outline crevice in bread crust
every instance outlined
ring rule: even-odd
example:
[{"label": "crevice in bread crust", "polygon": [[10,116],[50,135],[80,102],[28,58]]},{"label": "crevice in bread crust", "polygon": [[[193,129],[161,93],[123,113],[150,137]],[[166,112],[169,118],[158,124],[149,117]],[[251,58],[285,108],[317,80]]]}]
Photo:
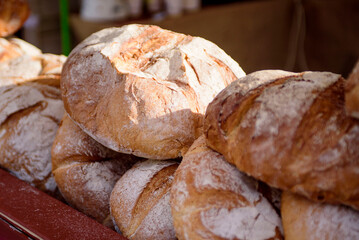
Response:
[{"label": "crevice in bread crust", "polygon": [[[144,189],[138,197],[136,201],[135,208],[132,209],[131,214],[132,216],[130,225],[130,229],[128,229],[128,236],[134,235],[144,219],[148,214],[151,210],[166,193],[170,191],[170,187],[172,184],[173,179],[173,175],[177,167],[177,164],[173,164],[163,168],[154,175],[153,175],[151,179],[144,188]],[[166,176],[165,178],[162,176]]]}]

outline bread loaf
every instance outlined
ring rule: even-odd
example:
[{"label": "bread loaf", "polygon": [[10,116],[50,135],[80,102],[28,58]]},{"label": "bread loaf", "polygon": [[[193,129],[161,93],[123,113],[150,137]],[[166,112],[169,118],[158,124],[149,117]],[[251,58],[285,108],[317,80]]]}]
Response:
[{"label": "bread loaf", "polygon": [[176,239],[172,220],[170,204],[170,190],[173,180],[173,176],[178,164],[173,161],[164,161],[148,160],[136,164],[122,176],[116,184],[112,192],[110,200],[111,214],[115,224],[124,236],[131,240],[137,239],[140,240],[144,239],[149,240],[167,240]]},{"label": "bread loaf", "polygon": [[225,161],[223,156],[207,147],[204,135],[196,140],[184,157],[175,174],[173,185],[171,191],[171,203],[174,225],[178,239],[273,239],[283,239],[281,222],[280,218],[274,209],[264,196],[258,192],[258,182],[239,171],[233,166]]},{"label": "bread loaf", "polygon": [[347,112],[349,115],[358,119],[359,119],[359,61],[358,61],[352,71],[350,75],[346,84],[345,105]]},{"label": "bread loaf", "polygon": [[20,29],[20,28],[28,17],[30,13],[29,5],[27,0],[0,0],[0,37],[3,37],[8,36],[14,33],[18,30]]},{"label": "bread loaf", "polygon": [[123,154],[115,152],[105,147],[98,143],[86,134],[77,126],[72,121],[69,117],[65,114],[53,144],[52,151],[52,160],[54,177],[60,191],[65,199],[70,205],[101,223],[110,227],[112,226],[112,221],[110,217],[109,201],[111,192],[118,179],[139,159],[131,155]]},{"label": "bread loaf", "polygon": [[202,131],[203,117],[207,104],[213,99],[216,94],[231,82],[245,74],[238,64],[213,43],[198,37],[193,37],[165,30],[155,26],[137,25],[128,25],[120,28],[113,28],[105,29],[93,34],[82,42],[72,51],[63,68],[61,86],[64,103],[66,110],[74,121],[87,133],[99,142],[113,150],[153,159],[165,159],[176,158],[183,155],[195,139]]},{"label": "bread loaf", "polygon": [[56,190],[56,185],[51,170],[51,147],[59,124],[64,113],[63,103],[62,103],[59,89],[50,86],[33,83],[28,83],[21,85],[10,85],[0,87],[0,166],[8,170],[17,177],[46,192],[55,194]]},{"label": "bread loaf", "polygon": [[306,72],[297,74],[288,72],[268,71],[261,71],[249,75],[233,83],[221,92],[209,105],[206,112],[204,129],[209,146],[224,155],[225,159],[236,166],[242,171],[275,187],[303,195],[315,201],[347,204],[359,210],[359,121],[346,115],[344,105],[344,79],[336,74],[325,72]]},{"label": "bread loaf", "polygon": [[285,237],[286,240],[320,240],[324,239],[329,240],[348,240],[359,239],[359,212],[342,205],[334,205],[317,203],[310,201],[303,197],[286,191],[282,196],[282,219]]},{"label": "bread loaf", "polygon": [[15,84],[32,81],[57,87],[60,85],[60,77],[63,63],[66,61],[66,57],[62,55],[44,54],[37,48],[30,44],[20,39],[12,38],[8,40],[0,38],[0,86]]}]

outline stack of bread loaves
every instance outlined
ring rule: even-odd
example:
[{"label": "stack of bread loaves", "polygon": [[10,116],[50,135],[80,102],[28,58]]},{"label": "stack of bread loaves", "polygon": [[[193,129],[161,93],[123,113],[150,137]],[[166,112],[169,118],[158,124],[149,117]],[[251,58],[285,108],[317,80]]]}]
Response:
[{"label": "stack of bread loaves", "polygon": [[10,39],[0,38],[0,157],[0,166],[6,169],[19,178],[28,182],[41,190],[57,196],[57,188],[51,170],[51,147],[59,124],[64,111],[61,95],[59,88],[61,68],[67,57],[49,54],[43,54],[40,50],[28,43],[19,39],[14,38]]},{"label": "stack of bread loaves", "polygon": [[111,225],[109,221],[110,208],[116,229],[130,239],[176,239],[172,221],[169,195],[174,174],[179,162],[191,145],[203,132],[203,120],[207,105],[223,89],[233,81],[245,75],[240,66],[215,44],[198,37],[193,37],[165,30],[155,26],[137,25],[128,25],[120,28],[108,28],[93,34],[77,46],[71,53],[64,65],[61,78],[61,89],[66,113],[55,140],[52,151],[53,171],[57,184],[65,199],[73,206],[102,223]]},{"label": "stack of bread loaves", "polygon": [[[281,204],[282,223],[285,239],[359,239],[359,233],[359,163],[359,120],[346,114],[344,99],[345,91],[345,80],[339,75],[327,72],[312,72],[294,73],[281,71],[267,70],[250,74],[234,82],[221,92],[208,106],[205,117],[204,130],[208,146],[222,154],[227,161],[249,175],[284,191]],[[217,228],[209,228],[213,233]],[[176,185],[176,176],[175,178],[174,190]],[[218,226],[213,220],[214,226]]]},{"label": "stack of bread loaves", "polygon": [[61,78],[61,90],[66,112],[52,148],[53,174],[60,190],[69,204],[106,225],[114,228],[130,239],[349,239],[358,238],[359,178],[359,120],[347,115],[344,102],[345,80],[336,74],[325,72],[311,72],[295,73],[276,70],[259,71],[246,76],[239,65],[214,44],[203,39],[184,35],[161,29],[155,26],[128,25],[120,28],[105,29],[92,35],[74,49],[64,65]]}]

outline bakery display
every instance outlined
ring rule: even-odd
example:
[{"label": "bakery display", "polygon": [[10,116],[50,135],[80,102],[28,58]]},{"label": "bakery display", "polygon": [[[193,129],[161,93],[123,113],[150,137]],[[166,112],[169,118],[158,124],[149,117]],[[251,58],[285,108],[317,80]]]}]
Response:
[{"label": "bakery display", "polygon": [[111,213],[112,217],[117,228],[124,236],[132,240],[137,239],[148,239],[165,240],[176,239],[172,221],[170,202],[170,191],[173,180],[174,171],[177,169],[178,163],[174,161],[147,160],[136,164],[122,176],[116,184],[112,192],[110,201]]},{"label": "bakery display", "polygon": [[178,239],[283,239],[281,220],[277,213],[269,202],[258,190],[258,182],[254,179],[238,171],[236,167],[226,162],[223,156],[207,147],[204,136],[200,136],[194,143],[184,157],[175,175],[171,192],[171,204],[174,224]]},{"label": "bakery display", "polygon": [[0,37],[5,37],[10,35],[16,32],[24,23],[28,17],[30,13],[29,5],[27,0],[0,0]]},{"label": "bakery display", "polygon": [[199,37],[194,37],[165,30],[155,26],[141,25],[127,25],[120,28],[113,28],[105,29],[93,34],[82,42],[72,51],[64,65],[62,73],[61,89],[65,108],[69,115],[83,130],[97,141],[113,150],[138,156],[155,159],[168,159],[180,157],[184,154],[195,139],[202,133],[203,115],[207,105],[216,95],[220,91],[231,82],[245,75],[238,64],[216,45]]},{"label": "bakery display", "polygon": [[217,151],[223,154],[226,160],[235,165],[242,171],[274,187],[300,194],[318,202],[342,203],[359,210],[359,121],[346,115],[344,104],[344,80],[340,75],[327,72],[311,72],[295,73],[269,70],[252,73],[234,82],[220,93],[216,97],[209,105],[206,112],[204,127],[208,145]]},{"label": "bakery display", "polygon": [[348,80],[345,87],[346,88],[345,101],[345,106],[348,114],[353,117],[359,119],[359,60],[354,67],[351,73],[348,78]]},{"label": "bakery display", "polygon": [[129,239],[358,239],[359,179],[359,125],[357,93],[358,82],[357,65],[347,81],[337,74],[326,72],[308,72],[296,73],[277,70],[263,70],[246,75],[238,64],[215,44],[204,39],[162,29],[156,26],[133,24],[117,28],[104,29],[93,34],[78,45],[68,57],[44,53],[27,42],[14,38],[0,38],[0,166],[19,178],[56,197],[60,194],[69,205],[106,226],[115,229]]},{"label": "bakery display", "polygon": [[52,148],[52,161],[54,178],[62,195],[70,205],[101,223],[112,228],[112,221],[110,217],[109,201],[111,192],[115,184],[125,171],[131,168],[134,163],[141,159],[131,155],[115,152],[101,145],[86,134],[65,114],[57,133]]},{"label": "bakery display", "polygon": [[282,194],[282,218],[284,231],[286,240],[322,240],[320,239],[334,240],[338,239],[345,240],[359,239],[359,212],[342,205],[334,205],[312,202],[303,197],[287,192]]},{"label": "bakery display", "polygon": [[56,194],[56,185],[51,170],[51,147],[59,124],[64,113],[64,110],[59,89],[47,85],[29,82],[21,85],[9,85],[0,87],[0,166],[6,169],[19,178],[42,190],[51,194]]}]

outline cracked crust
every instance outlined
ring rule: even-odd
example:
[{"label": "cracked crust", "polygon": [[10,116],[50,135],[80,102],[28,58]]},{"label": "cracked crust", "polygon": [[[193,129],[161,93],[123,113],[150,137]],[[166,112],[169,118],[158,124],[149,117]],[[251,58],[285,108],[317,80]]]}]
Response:
[{"label": "cracked crust", "polygon": [[268,200],[258,191],[259,183],[254,179],[249,177],[240,171],[234,166],[225,161],[224,157],[220,154],[207,147],[204,136],[200,136],[194,143],[184,157],[175,174],[174,180],[171,191],[171,206],[175,230],[178,239],[256,239],[260,240],[269,239],[283,239],[281,221],[279,216]]},{"label": "cracked crust", "polygon": [[121,28],[115,28],[105,29],[92,35],[73,50],[64,66],[61,85],[65,107],[70,116],[85,132],[104,145],[116,151],[133,154],[137,156],[155,159],[167,159],[176,158],[183,155],[195,139],[202,133],[203,117],[207,104],[214,98],[216,94],[230,83],[245,74],[238,64],[214,44],[201,38],[189,36],[161,29],[155,26],[135,25],[128,25]]},{"label": "cracked crust", "polygon": [[[344,79],[336,74],[322,72],[286,73],[282,76],[271,75],[272,71],[261,71],[249,75],[233,83],[219,94],[208,107],[205,118],[205,132],[209,146],[224,155],[227,161],[234,164],[242,171],[274,187],[298,193],[316,201],[346,204],[359,209],[359,146],[359,121],[346,115],[344,105]],[[253,86],[248,88],[250,81]]]}]

